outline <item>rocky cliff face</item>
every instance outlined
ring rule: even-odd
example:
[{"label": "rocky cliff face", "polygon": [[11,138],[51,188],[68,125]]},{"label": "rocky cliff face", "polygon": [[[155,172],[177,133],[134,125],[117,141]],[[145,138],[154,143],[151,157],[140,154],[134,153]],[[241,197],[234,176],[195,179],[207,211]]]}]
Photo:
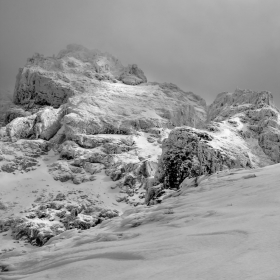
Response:
[{"label": "rocky cliff face", "polygon": [[[133,144],[139,142],[135,137],[142,137],[142,141],[148,145],[159,146],[170,130],[177,126],[203,127],[206,120],[206,104],[203,99],[191,92],[185,92],[173,84],[161,83],[148,83],[143,71],[134,64],[124,67],[119,60],[108,54],[96,50],[92,51],[78,45],[69,45],[55,57],[46,57],[36,54],[28,60],[24,68],[20,69],[17,76],[14,94],[14,101],[19,107],[6,115],[7,124],[0,134],[7,140],[16,141],[20,139],[35,139],[39,138],[50,141],[53,145],[57,145],[62,157],[73,162],[53,165],[50,171],[57,180],[72,180],[77,183],[90,180],[92,173],[81,177],[74,174],[87,172],[93,168],[90,164],[102,164],[108,169],[107,173],[113,178],[122,178],[126,176],[121,169],[130,162],[136,165],[129,172],[137,169],[141,162],[148,159],[139,155],[139,148]],[[105,137],[95,137],[103,134],[117,135],[131,135],[130,141],[122,139],[123,143],[115,140],[110,141]],[[157,162],[158,150],[154,155],[146,153],[146,156],[154,158],[153,162]],[[85,154],[89,155],[85,159],[81,159]]]},{"label": "rocky cliff face", "polygon": [[[206,119],[206,104],[204,100],[190,92],[184,92],[173,84],[166,84],[148,83],[143,71],[135,64],[125,67],[115,58],[109,54],[89,50],[79,45],[69,45],[66,49],[60,52],[57,57],[44,57],[38,54],[29,59],[25,67],[20,69],[17,76],[14,94],[14,103],[23,106],[25,110],[37,115],[39,110],[44,124],[45,120],[42,107],[49,106],[56,108],[60,107],[64,114],[61,122],[67,138],[71,138],[73,134],[86,134],[113,133],[130,134],[134,131],[156,127],[172,128],[177,126],[186,125],[193,127],[201,127]],[[36,119],[28,130],[27,137],[31,137],[36,123]],[[24,134],[15,132],[9,136],[19,135],[21,139]],[[49,139],[44,131],[40,138]],[[56,121],[60,121],[62,117],[57,117]],[[9,134],[12,129],[7,129]],[[57,130],[61,127],[56,125]]]},{"label": "rocky cliff face", "polygon": [[32,58],[28,59],[27,63],[24,68],[20,68],[16,80],[14,95],[14,102],[17,104],[28,105],[29,108],[35,105],[50,105],[58,108],[61,104],[66,103],[69,97],[79,94],[85,93],[86,89],[83,84],[88,84],[94,81],[122,82],[131,85],[135,85],[148,82],[142,70],[138,68],[136,64],[125,67],[114,57],[107,53],[102,53],[98,51],[92,51],[78,45],[69,45],[66,49],[62,51],[55,57],[45,57],[39,54],[35,54]]},{"label": "rocky cliff face", "polygon": [[280,117],[279,110],[275,107],[272,94],[266,91],[260,92],[255,92],[248,90],[242,90],[238,89],[233,93],[223,93],[219,94],[213,104],[208,107],[208,121],[221,121],[228,120],[236,128],[246,141],[252,139],[257,139],[258,144],[267,155],[276,163],[280,162]]}]

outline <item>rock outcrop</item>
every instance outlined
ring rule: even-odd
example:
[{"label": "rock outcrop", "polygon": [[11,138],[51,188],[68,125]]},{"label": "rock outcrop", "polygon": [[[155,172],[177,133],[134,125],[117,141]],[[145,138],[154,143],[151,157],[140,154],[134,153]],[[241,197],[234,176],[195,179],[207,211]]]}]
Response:
[{"label": "rock outcrop", "polygon": [[36,115],[30,115],[32,116],[24,117],[20,117],[16,118],[6,126],[6,132],[12,141],[15,141],[19,139],[25,139],[29,138],[33,135],[35,135],[34,127],[36,118]]},{"label": "rock outcrop", "polygon": [[14,173],[16,171],[24,172],[28,172],[35,169],[39,167],[39,163],[37,159],[41,156],[46,154],[51,149],[51,145],[47,141],[39,140],[20,140],[15,143],[5,142],[0,141],[0,172]]},{"label": "rock outcrop", "polygon": [[[161,152],[160,143],[156,142],[149,142],[148,139],[155,134],[148,133],[149,137],[139,131],[139,135],[84,135],[77,135],[72,140],[68,140],[59,146],[58,151],[60,155],[60,159],[49,166],[49,171],[53,176],[54,179],[63,182],[70,180],[75,184],[79,184],[89,181],[94,181],[96,174],[104,170],[105,174],[111,178],[111,180],[117,183],[112,187],[117,189],[121,192],[121,196],[117,196],[117,201],[124,201],[133,205],[143,204],[145,196],[145,189],[147,178],[153,177],[157,169],[157,159]],[[163,132],[157,131],[156,135],[157,139],[164,139],[167,135]]]},{"label": "rock outcrop", "polygon": [[56,108],[67,101],[69,97],[74,95],[76,91],[69,83],[69,82],[54,71],[48,71],[36,65],[26,65],[26,67],[20,69],[17,76],[15,89],[14,96],[14,103],[21,105],[27,105],[31,108],[35,105],[48,105],[52,106]]},{"label": "rock outcrop", "polygon": [[234,115],[240,112],[244,112],[247,109],[254,109],[261,108],[269,106],[275,110],[275,106],[273,100],[273,96],[270,92],[266,91],[257,92],[250,90],[235,89],[235,93],[225,92],[218,94],[216,98],[212,104],[208,108],[207,117],[208,121],[221,121]]},{"label": "rock outcrop", "polygon": [[[206,102],[194,93],[183,91],[173,84],[148,83],[143,71],[135,64],[125,67],[115,58],[107,53],[102,53],[96,50],[92,51],[78,45],[70,45],[55,57],[45,57],[36,53],[19,72],[17,76],[14,94],[14,102],[23,107],[25,113],[31,112],[31,115],[25,118],[11,121],[8,126],[9,137],[22,138],[38,137],[49,140],[61,128],[60,121],[63,126],[63,131],[68,139],[78,134],[98,134],[103,133],[132,134],[136,131],[162,127],[173,128],[177,126],[186,125],[193,127],[202,127],[206,119]],[[42,122],[42,133],[37,133],[41,126],[35,124]],[[49,106],[48,110],[41,112],[45,106]],[[59,112],[54,108],[59,108]]]},{"label": "rock outcrop", "polygon": [[237,89],[234,93],[223,93],[219,94],[214,102],[208,107],[208,121],[219,121],[219,122],[227,120],[244,138],[247,142],[251,142],[253,138],[258,140],[258,144],[266,155],[275,163],[280,163],[280,115],[279,110],[275,107],[272,94],[266,91],[258,92]]},{"label": "rock outcrop", "polygon": [[45,57],[39,54],[35,54],[32,58],[28,59],[27,63],[24,68],[20,68],[16,80],[14,95],[14,103],[24,105],[28,104],[29,108],[38,105],[50,105],[56,108],[67,101],[71,96],[85,92],[84,82],[93,81],[123,82],[130,85],[136,85],[147,82],[147,80],[142,70],[135,64],[125,67],[115,58],[111,55],[107,53],[102,53],[96,49],[92,51],[78,45],[69,45],[66,49],[60,52],[57,57]]},{"label": "rock outcrop", "polygon": [[216,123],[216,133],[186,127],[182,127],[172,130],[168,138],[163,143],[163,150],[161,158],[159,162],[159,167],[156,176],[156,182],[163,183],[165,188],[171,188],[178,189],[181,183],[187,178],[192,178],[200,176],[204,174],[211,174],[225,169],[240,168],[252,168],[252,163],[248,153],[249,151],[243,140],[227,127]]},{"label": "rock outcrop", "polygon": [[32,205],[32,207],[26,210],[21,216],[2,219],[0,219],[0,232],[11,230],[13,237],[17,240],[24,240],[36,246],[42,246],[51,238],[70,229],[77,229],[84,230],[95,226],[103,221],[119,216],[119,211],[96,206],[94,201],[87,199],[86,196],[82,203],[78,200],[72,200],[68,198],[73,193],[64,194],[60,193],[55,197]]},{"label": "rock outcrop", "polygon": [[12,102],[12,97],[9,92],[0,89],[0,128],[5,125],[6,125],[6,115],[10,108],[10,107],[14,107],[13,103]]},{"label": "rock outcrop", "polygon": [[138,68],[139,67],[135,64],[128,66],[127,70],[126,68],[124,72],[124,73],[121,74],[120,79],[123,83],[130,85],[137,85],[141,83],[146,83],[147,81],[147,79],[142,70]]},{"label": "rock outcrop", "polygon": [[34,114],[27,114],[26,118],[25,116],[17,116],[10,122],[6,126],[6,133],[9,138],[13,141],[20,139],[34,138],[38,139],[39,138],[43,139],[48,140],[54,136],[58,131],[61,127],[61,120],[64,116],[64,112],[63,108],[55,109],[52,107],[47,106],[39,110]]}]

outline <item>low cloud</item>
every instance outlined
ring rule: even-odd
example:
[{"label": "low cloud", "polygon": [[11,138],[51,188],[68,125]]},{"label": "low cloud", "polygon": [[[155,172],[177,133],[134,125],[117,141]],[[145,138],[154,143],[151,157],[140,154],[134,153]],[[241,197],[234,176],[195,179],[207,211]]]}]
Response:
[{"label": "low cloud", "polygon": [[234,91],[235,87],[257,90],[268,90],[273,93],[278,106],[280,108],[280,38],[278,34],[280,29],[280,19],[279,15],[280,1],[269,0],[265,1],[259,0],[194,0],[188,1],[178,0],[127,1],[123,0],[113,1],[67,0],[53,1],[24,0],[26,1],[0,1],[0,88],[13,88],[18,68],[23,66],[27,60],[35,51],[48,55],[56,53],[70,43],[78,43],[92,49],[96,48],[111,53],[121,60],[123,64],[136,63],[144,70],[150,80],[165,82],[172,82],[179,85],[183,90],[195,92],[205,98],[208,103],[212,102],[218,93],[224,91]]}]

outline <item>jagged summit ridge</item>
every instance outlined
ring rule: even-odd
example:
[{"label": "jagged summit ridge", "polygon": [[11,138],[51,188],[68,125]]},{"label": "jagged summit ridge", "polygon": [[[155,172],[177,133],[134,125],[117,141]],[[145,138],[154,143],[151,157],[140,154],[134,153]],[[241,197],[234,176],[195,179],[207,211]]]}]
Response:
[{"label": "jagged summit ridge", "polygon": [[142,70],[135,64],[124,67],[118,59],[107,53],[103,53],[96,50],[92,51],[78,45],[68,45],[66,49],[59,52],[58,56],[46,57],[37,53],[33,57],[28,59],[24,68],[20,68],[16,79],[16,83],[14,93],[14,102],[17,104],[26,104],[49,105],[57,107],[66,102],[68,98],[74,95],[85,92],[85,89],[82,84],[89,79],[93,82],[105,81],[113,83],[122,83],[130,85],[137,85],[148,81]]},{"label": "jagged summit ridge", "polygon": [[[131,133],[136,130],[158,127],[172,128],[176,126],[186,125],[194,127],[201,127],[206,119],[206,102],[196,94],[183,91],[175,85],[171,84],[148,83],[143,71],[135,64],[124,67],[120,61],[112,55],[95,50],[91,50],[79,45],[69,45],[56,56],[48,57],[38,54],[27,60],[26,66],[20,69],[16,79],[14,95],[14,102],[32,114],[43,116],[39,122],[43,124],[43,130],[53,131],[49,122],[42,111],[47,106],[54,107],[49,109],[49,119],[56,119],[56,123],[61,123],[54,128],[63,128],[64,133],[70,138],[77,133],[93,134],[114,132],[121,133]],[[36,136],[36,124],[40,118],[30,116],[26,122],[22,119],[8,125],[6,130],[10,136],[16,138]],[[54,133],[42,134],[47,141]],[[7,120],[11,121],[17,115],[13,112]]]}]

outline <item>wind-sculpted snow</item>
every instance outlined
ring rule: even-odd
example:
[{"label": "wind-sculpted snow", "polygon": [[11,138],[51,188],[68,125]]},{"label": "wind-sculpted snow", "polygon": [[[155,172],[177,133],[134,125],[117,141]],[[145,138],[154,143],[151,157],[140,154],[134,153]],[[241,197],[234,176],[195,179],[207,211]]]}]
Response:
[{"label": "wind-sculpted snow", "polygon": [[210,279],[276,279],[280,273],[279,264],[280,253],[276,245],[279,239],[279,233],[280,227],[278,221],[279,213],[279,181],[278,176],[280,164],[261,169],[224,171],[213,175],[205,179],[195,188],[188,188],[180,190],[178,194],[163,201],[161,205],[149,207],[141,206],[126,211],[121,217],[105,222],[94,228],[80,233],[76,230],[68,231],[49,240],[45,247],[35,249],[28,254],[17,251],[7,253],[0,263],[2,270],[0,276],[3,280],[10,279],[21,279],[32,280],[47,279],[102,279],[143,279],[143,272],[147,279]]}]

